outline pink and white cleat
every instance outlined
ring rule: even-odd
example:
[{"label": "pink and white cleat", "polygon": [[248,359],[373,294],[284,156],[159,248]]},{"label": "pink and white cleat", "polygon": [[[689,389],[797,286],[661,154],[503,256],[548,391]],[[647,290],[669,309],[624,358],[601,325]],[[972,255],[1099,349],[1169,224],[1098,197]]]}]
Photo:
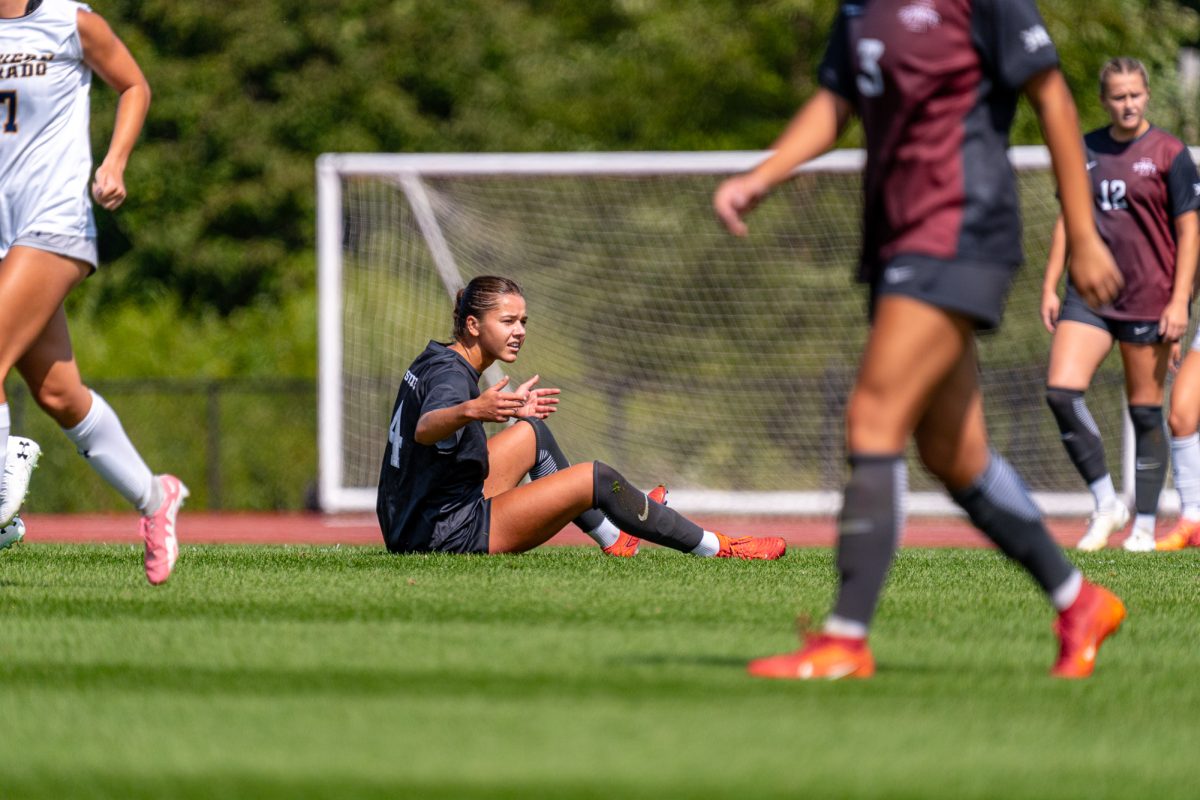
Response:
[{"label": "pink and white cleat", "polygon": [[145,542],[145,570],[148,581],[155,586],[165,582],[170,575],[178,556],[178,544],[176,534],[176,519],[181,506],[190,493],[188,489],[177,477],[163,474],[156,477],[162,488],[163,499],[158,509],[151,514],[141,518],[140,529]]}]

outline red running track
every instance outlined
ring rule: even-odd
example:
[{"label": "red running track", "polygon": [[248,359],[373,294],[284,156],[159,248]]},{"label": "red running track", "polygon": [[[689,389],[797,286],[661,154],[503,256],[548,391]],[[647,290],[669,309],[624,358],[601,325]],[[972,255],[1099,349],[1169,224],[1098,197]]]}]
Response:
[{"label": "red running track", "polygon": [[[366,546],[382,547],[382,540],[373,514],[324,515],[311,513],[185,513],[180,516],[179,534],[182,544],[274,544]],[[91,514],[81,515],[23,514],[27,527],[26,543],[119,543],[140,542],[137,517],[131,514]],[[699,517],[694,520],[706,528],[733,535],[776,535],[784,537],[792,547],[829,547],[835,542],[835,524],[832,518],[770,517],[737,518],[725,517]],[[991,545],[963,519],[951,518],[910,518],[903,541],[907,547],[982,547]],[[1083,518],[1050,519],[1051,534],[1063,545],[1072,545],[1082,533],[1087,521]],[[591,544],[591,540],[571,526],[549,541],[551,545]],[[1171,526],[1169,521],[1160,524],[1160,533]]]}]

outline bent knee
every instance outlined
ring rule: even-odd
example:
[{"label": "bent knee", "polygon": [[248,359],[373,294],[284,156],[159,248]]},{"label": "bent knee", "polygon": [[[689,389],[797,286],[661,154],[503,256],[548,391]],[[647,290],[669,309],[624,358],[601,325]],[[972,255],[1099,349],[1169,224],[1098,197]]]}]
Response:
[{"label": "bent knee", "polygon": [[73,427],[85,418],[90,408],[91,402],[90,394],[85,387],[52,387],[44,385],[36,389],[33,395],[35,401],[40,408],[63,428]]}]

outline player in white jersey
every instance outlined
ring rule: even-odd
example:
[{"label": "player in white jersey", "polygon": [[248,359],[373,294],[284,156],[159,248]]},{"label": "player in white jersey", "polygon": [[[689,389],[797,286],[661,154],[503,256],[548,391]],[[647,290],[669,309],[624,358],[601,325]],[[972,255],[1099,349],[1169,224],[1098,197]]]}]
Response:
[{"label": "player in white jersey", "polygon": [[[16,367],[39,405],[57,422],[93,468],[142,513],[146,577],[154,585],[167,580],[178,554],[175,532],[177,511],[189,492],[176,476],[153,474],[126,435],[117,416],[103,399],[84,385],[75,361],[63,305],[68,292],[97,269],[96,232],[91,206],[92,199],[112,211],[125,201],[124,169],[143,124],[150,100],[150,88],[134,58],[105,21],[84,4],[63,0],[0,0],[0,306],[8,311],[0,316],[0,380]],[[7,456],[0,496],[0,525],[9,523],[23,499],[37,451],[35,443],[9,435],[10,412],[0,386],[0,452]],[[93,174],[89,138],[89,90],[93,71],[119,94],[114,131],[105,158]]]}]

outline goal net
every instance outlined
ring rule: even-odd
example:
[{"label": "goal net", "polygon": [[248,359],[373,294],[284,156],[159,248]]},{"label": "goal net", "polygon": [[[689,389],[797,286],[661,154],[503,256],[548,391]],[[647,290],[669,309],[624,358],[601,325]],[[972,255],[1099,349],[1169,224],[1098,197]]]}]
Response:
[{"label": "goal net", "polygon": [[[767,199],[750,218],[750,237],[738,240],[720,229],[711,212],[711,195],[720,177],[752,167],[764,153],[421,155],[326,154],[318,162],[320,333],[320,501],[325,511],[371,510],[393,401],[401,375],[430,339],[449,340],[453,293],[475,274],[498,274],[516,279],[526,290],[530,329],[519,361],[506,367],[515,383],[538,373],[544,385],[562,388],[560,411],[548,421],[571,460],[603,459],[640,485],[669,484],[673,507],[692,512],[835,514],[846,473],[842,414],[866,332],[864,288],[852,281],[860,242],[860,151],[837,151],[808,165]],[[1049,337],[1038,320],[1041,273],[1058,204],[1044,148],[1013,149],[1024,215],[1026,263],[1012,291],[1002,332],[980,338],[983,388],[992,443],[1013,462],[1050,513],[1087,513],[1091,503],[1065,453],[1043,398]],[[1119,362],[1114,357],[1100,370],[1088,402],[1105,436],[1115,480],[1129,476]],[[915,513],[954,513],[955,509],[912,455],[910,509]]]}]

